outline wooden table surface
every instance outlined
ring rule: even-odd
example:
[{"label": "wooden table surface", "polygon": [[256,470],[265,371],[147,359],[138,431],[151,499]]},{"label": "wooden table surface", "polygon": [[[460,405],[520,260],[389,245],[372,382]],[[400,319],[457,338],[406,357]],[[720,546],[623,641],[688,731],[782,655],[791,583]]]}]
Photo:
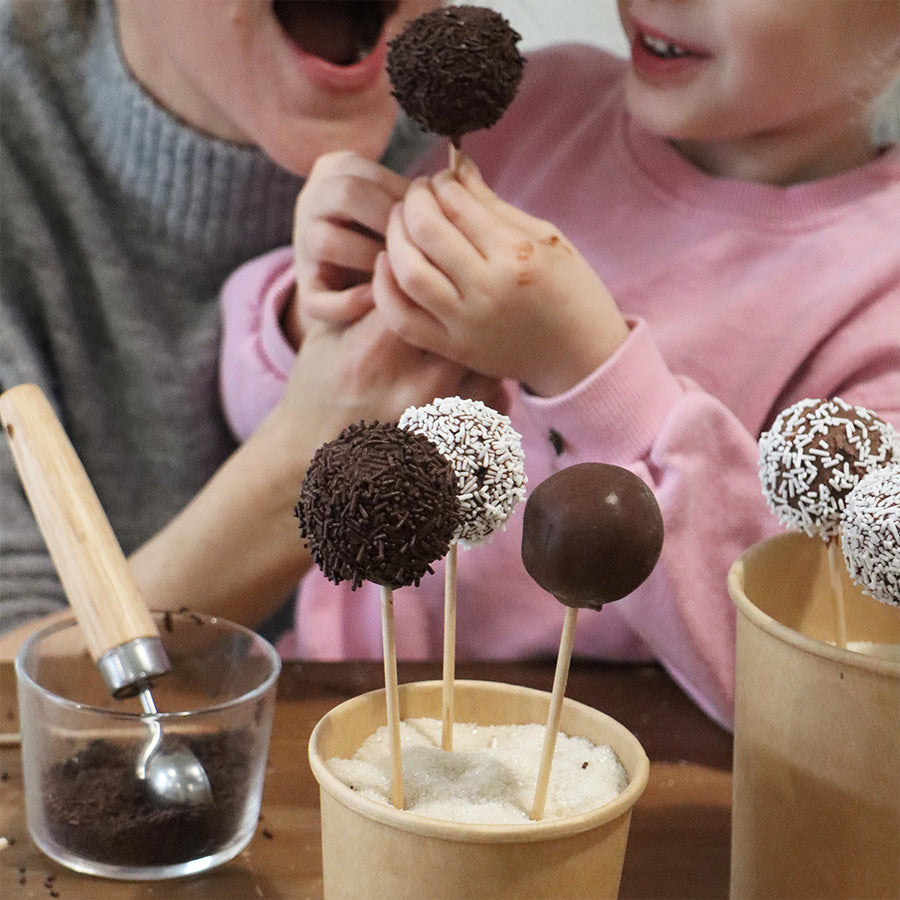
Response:
[{"label": "wooden table surface", "polygon": [[[206,874],[160,882],[125,882],[100,879],[71,872],[41,853],[30,841],[25,823],[20,749],[15,744],[0,747],[0,863],[0,896],[5,900],[56,898],[63,900],[149,899],[183,900],[318,900],[322,897],[318,789],[307,762],[307,742],[313,726],[326,711],[349,696],[383,686],[383,670],[379,663],[286,663],[281,677],[259,826],[249,846],[232,861]],[[727,898],[729,872],[732,739],[697,709],[660,668],[574,662],[566,694],[616,718],[639,738],[651,761],[650,784],[634,809],[620,894],[621,898]],[[457,677],[509,682],[550,690],[554,663],[548,662],[457,664]],[[18,731],[14,673],[11,664],[0,664],[0,732]],[[440,678],[439,664],[400,664],[400,682]]]}]

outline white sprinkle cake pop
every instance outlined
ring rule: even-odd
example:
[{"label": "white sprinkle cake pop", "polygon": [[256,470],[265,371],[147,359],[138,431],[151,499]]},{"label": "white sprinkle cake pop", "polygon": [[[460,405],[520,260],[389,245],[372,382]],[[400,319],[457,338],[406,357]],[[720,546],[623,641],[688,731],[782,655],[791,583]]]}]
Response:
[{"label": "white sprinkle cake pop", "polygon": [[892,426],[867,409],[834,399],[804,399],[781,412],[768,430],[759,438],[759,470],[764,495],[773,511],[784,526],[829,540],[836,537],[840,530],[840,518],[847,496],[865,474],[895,460],[900,461],[900,439]]},{"label": "white sprinkle cake pop", "polygon": [[399,428],[427,437],[450,462],[458,480],[460,515],[460,522],[455,539],[465,546],[482,543],[503,526],[515,507],[524,497],[526,480],[520,435],[511,425],[508,417],[478,401],[456,396],[438,399],[424,406],[407,408],[399,420]]},{"label": "white sprinkle cake pop", "polygon": [[883,467],[864,476],[848,495],[841,519],[841,540],[844,559],[851,578],[870,596],[884,603],[900,608],[900,464]]}]

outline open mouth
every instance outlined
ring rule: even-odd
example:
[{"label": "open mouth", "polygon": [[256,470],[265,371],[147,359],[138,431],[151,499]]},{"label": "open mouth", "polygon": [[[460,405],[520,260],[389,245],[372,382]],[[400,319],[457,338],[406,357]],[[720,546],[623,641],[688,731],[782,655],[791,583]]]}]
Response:
[{"label": "open mouth", "polygon": [[701,50],[672,42],[656,35],[650,34],[645,31],[641,31],[638,36],[642,47],[653,56],[665,60],[681,59],[687,57],[707,58],[708,54]]},{"label": "open mouth", "polygon": [[378,45],[386,20],[397,11],[398,3],[387,0],[273,0],[273,11],[282,28],[289,38],[304,52],[338,66],[351,66],[365,58]]},{"label": "open mouth", "polygon": [[646,34],[642,34],[641,39],[645,48],[655,55],[661,58],[678,58],[688,55],[690,51],[676,45]]}]

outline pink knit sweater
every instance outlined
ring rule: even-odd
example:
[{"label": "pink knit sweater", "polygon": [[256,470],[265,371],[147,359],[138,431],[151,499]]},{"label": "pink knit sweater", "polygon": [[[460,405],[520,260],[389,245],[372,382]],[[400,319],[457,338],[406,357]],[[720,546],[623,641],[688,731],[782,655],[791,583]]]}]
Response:
[{"label": "pink knit sweater", "polygon": [[[622,102],[621,61],[589,47],[572,46],[531,53],[518,99],[498,125],[463,141],[488,183],[506,200],[557,225],[595,267],[632,323],[631,336],[612,359],[566,394],[541,400],[510,384],[511,418],[522,436],[531,487],[559,468],[590,459],[626,466],[652,485],[664,514],[667,535],[661,561],[648,581],[630,596],[597,612],[583,611],[577,623],[576,654],[610,660],[659,660],[702,709],[727,728],[732,722],[735,613],[725,585],[728,568],[744,548],[779,529],[761,494],[757,469],[757,437],[779,411],[802,397],[838,396],[873,409],[900,427],[900,152],[894,146],[868,166],[826,180],[785,188],[706,176],[629,118]],[[556,653],[564,609],[531,581],[521,565],[521,504],[506,529],[489,543],[459,554],[457,647],[459,658],[496,658]],[[292,280],[290,250],[271,253],[237,271],[224,289],[223,398],[236,434],[246,437],[276,401],[294,358],[276,323]],[[313,572],[305,578],[298,593],[295,631],[280,644],[285,655],[313,658],[361,658],[381,656],[379,594],[372,585],[353,592]],[[396,636],[402,658],[440,657],[442,637],[442,566],[419,587],[395,591]],[[423,168],[445,165],[444,150]]]}]

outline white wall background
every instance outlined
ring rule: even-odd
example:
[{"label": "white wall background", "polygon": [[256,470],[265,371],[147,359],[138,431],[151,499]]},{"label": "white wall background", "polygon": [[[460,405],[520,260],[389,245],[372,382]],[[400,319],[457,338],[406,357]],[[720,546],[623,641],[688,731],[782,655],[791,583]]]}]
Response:
[{"label": "white wall background", "polygon": [[537,46],[564,41],[578,41],[596,44],[621,55],[627,53],[627,44],[619,22],[615,0],[476,0],[499,11],[523,37],[520,47],[523,51]]},{"label": "white wall background", "polygon": [[[545,44],[570,40],[594,43],[620,55],[627,55],[627,44],[619,22],[615,0],[476,0],[501,12],[523,37],[520,47],[524,50]],[[875,129],[879,139],[900,141],[900,78],[897,79],[893,92],[886,103]]]}]

